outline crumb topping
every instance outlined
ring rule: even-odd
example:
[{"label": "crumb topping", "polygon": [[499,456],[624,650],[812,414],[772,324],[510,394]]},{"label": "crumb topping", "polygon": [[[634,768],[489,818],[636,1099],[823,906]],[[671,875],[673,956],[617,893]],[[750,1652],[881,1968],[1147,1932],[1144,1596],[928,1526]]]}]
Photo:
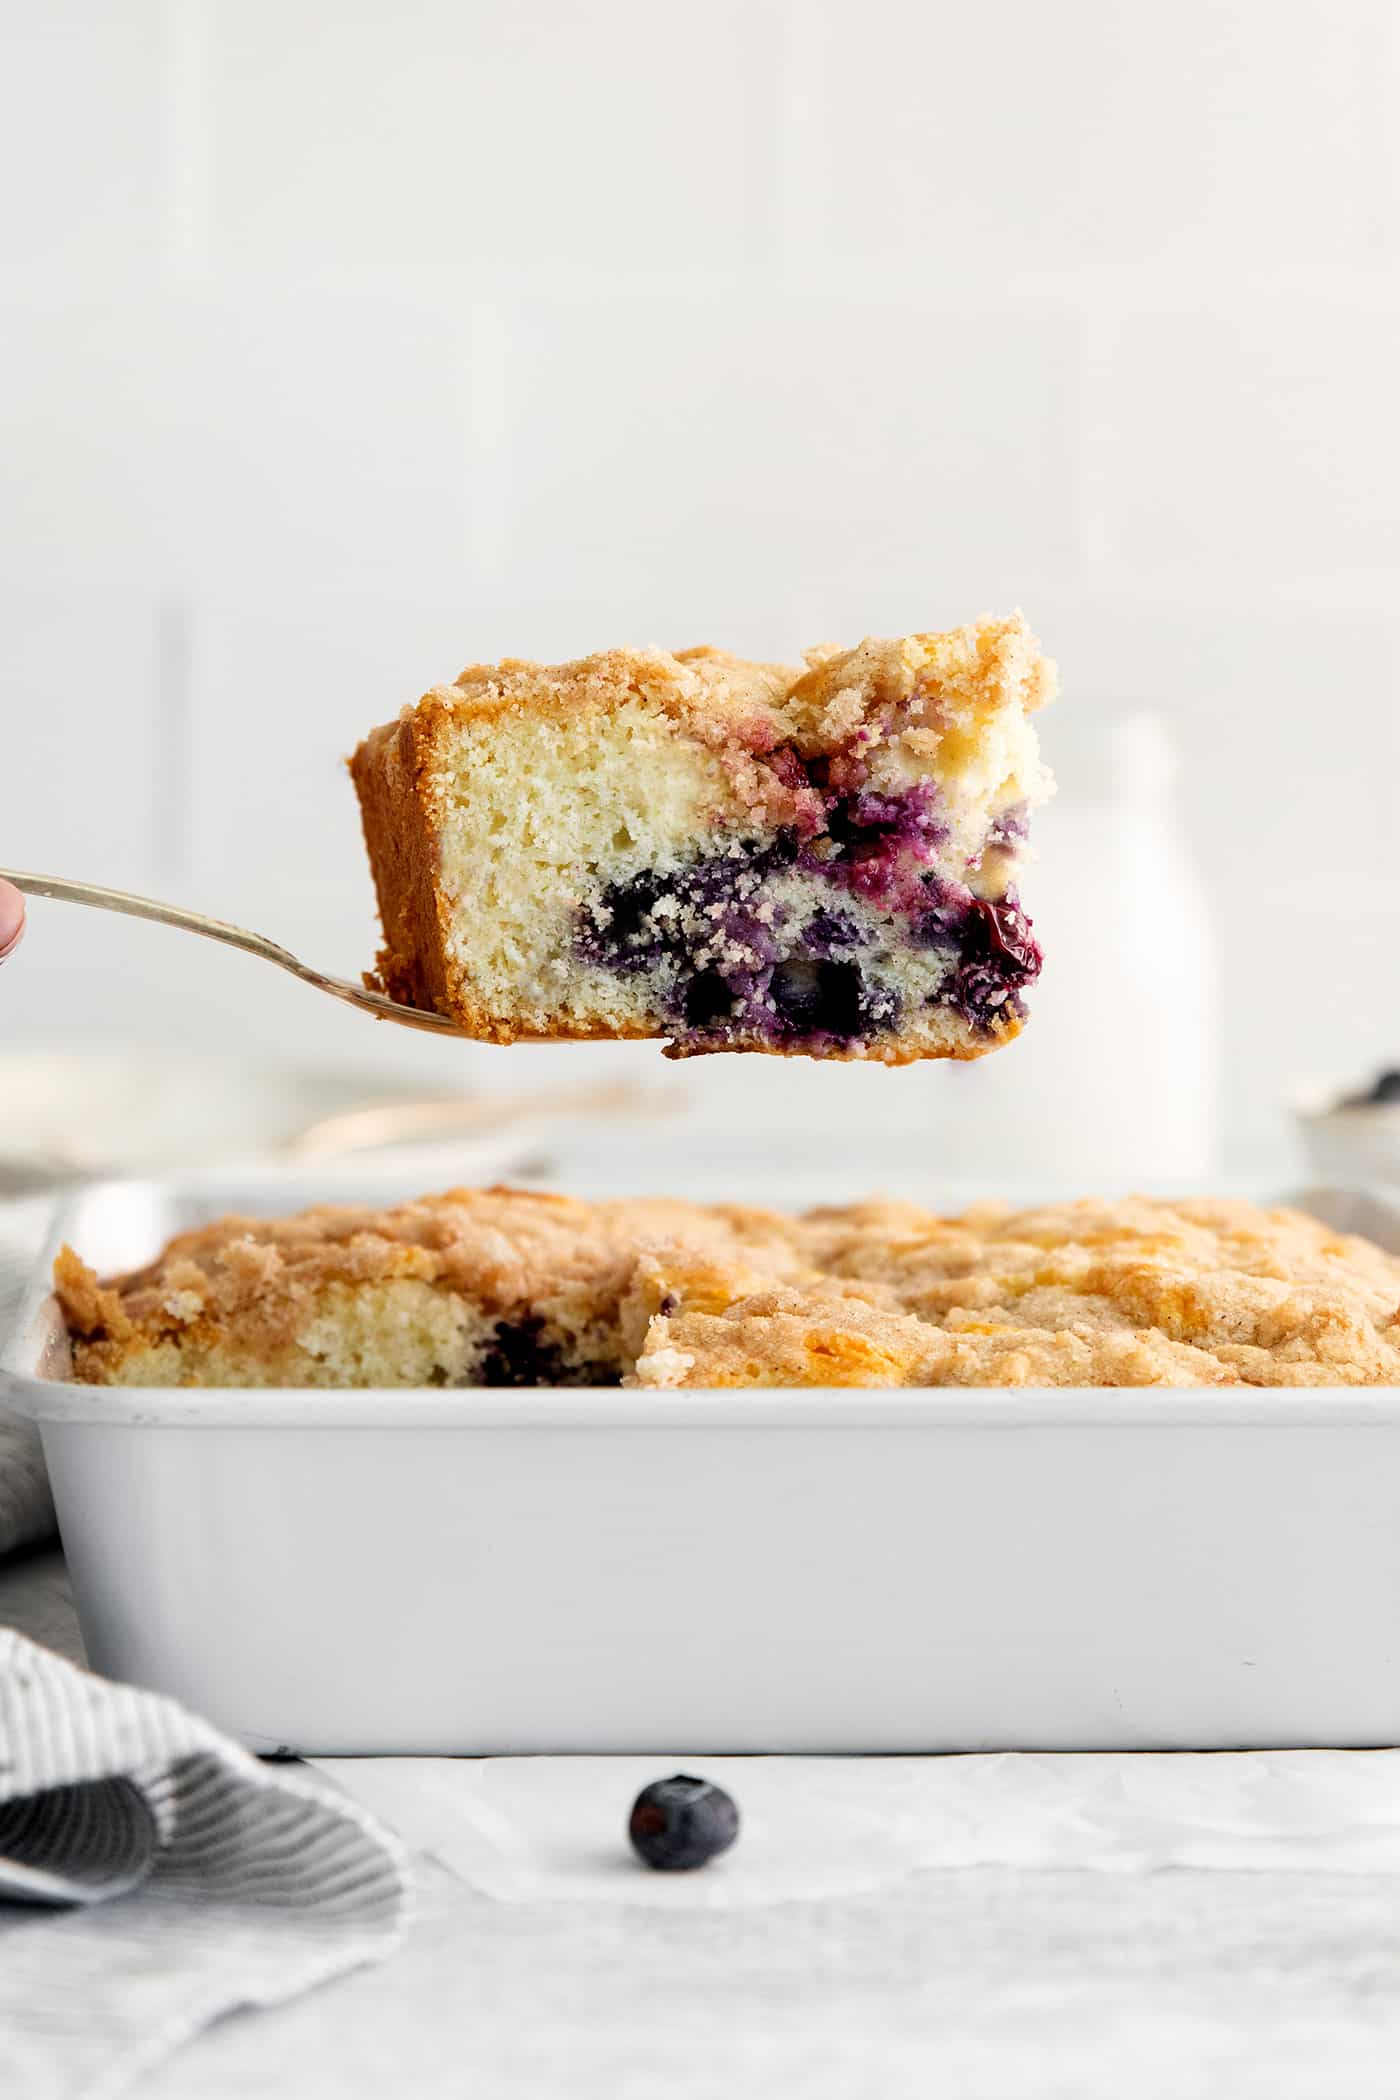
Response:
[{"label": "crumb topping", "polygon": [[[469,1348],[449,1382],[544,1383],[608,1362],[632,1384],[657,1386],[934,1385],[1351,1385],[1400,1383],[1400,1258],[1289,1209],[1264,1210],[1237,1200],[1078,1202],[1019,1211],[988,1204],[948,1218],[903,1203],[875,1202],[787,1217],[759,1210],[658,1200],[591,1204],[530,1192],[457,1190],[385,1211],[327,1206],[273,1222],[231,1218],[178,1237],[148,1269],[103,1284],[66,1248],[55,1273],[81,1377],[139,1382],[132,1369],[156,1350],[178,1384],[181,1350],[207,1367],[222,1349],[295,1382],[296,1350],[354,1303],[395,1306],[395,1319],[419,1321],[446,1302],[467,1306],[501,1375],[471,1372]],[[216,1363],[217,1383],[268,1382],[229,1374]]]}]

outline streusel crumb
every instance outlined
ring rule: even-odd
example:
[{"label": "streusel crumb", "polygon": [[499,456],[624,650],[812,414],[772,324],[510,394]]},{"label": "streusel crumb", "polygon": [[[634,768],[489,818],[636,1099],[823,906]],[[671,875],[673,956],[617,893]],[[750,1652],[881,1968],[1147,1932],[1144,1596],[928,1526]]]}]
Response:
[{"label": "streusel crumb", "polygon": [[103,1283],[65,1248],[54,1279],[72,1333],[75,1376],[89,1382],[131,1385],[334,1386],[629,1384],[641,1386],[1291,1386],[1400,1384],[1400,1259],[1298,1212],[1230,1200],[1082,1202],[1020,1210],[988,1205],[948,1218],[905,1204],[877,1202],[790,1218],[760,1210],[659,1201],[588,1204],[561,1197],[495,1189],[451,1192],[385,1211],[327,1206],[274,1222],[231,1218],[177,1238],[148,1269]]}]

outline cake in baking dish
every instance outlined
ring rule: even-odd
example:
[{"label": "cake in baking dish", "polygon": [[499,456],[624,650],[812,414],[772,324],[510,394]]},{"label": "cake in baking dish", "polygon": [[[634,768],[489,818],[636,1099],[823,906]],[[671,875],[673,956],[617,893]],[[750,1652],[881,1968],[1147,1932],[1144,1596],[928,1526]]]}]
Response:
[{"label": "cake in baking dish", "polygon": [[232,1217],[177,1238],[148,1269],[103,1283],[67,1248],[55,1271],[79,1380],[124,1386],[481,1386],[626,1385],[660,1387],[937,1386],[1302,1386],[1400,1383],[1400,1259],[1298,1213],[1225,1200],[1082,1202],[1022,1211],[989,1204],[948,1218],[903,1203],[877,1202],[790,1218],[761,1210],[657,1201],[588,1204],[545,1194],[498,1189],[451,1192],[385,1211],[328,1206],[269,1223]]},{"label": "cake in baking dish", "polygon": [[351,759],[385,936],[372,986],[407,1004],[438,1011],[480,1039],[669,1037],[669,1055],[736,1049],[901,1063],[924,1057],[974,1058],[1016,1036],[1042,959],[1017,891],[1030,810],[1048,789],[1031,716],[1054,692],[1054,672],[1019,615],[953,631],[809,652],[806,669],[747,661],[714,649],[611,651],[551,669],[519,660],[470,668],[367,737]]}]

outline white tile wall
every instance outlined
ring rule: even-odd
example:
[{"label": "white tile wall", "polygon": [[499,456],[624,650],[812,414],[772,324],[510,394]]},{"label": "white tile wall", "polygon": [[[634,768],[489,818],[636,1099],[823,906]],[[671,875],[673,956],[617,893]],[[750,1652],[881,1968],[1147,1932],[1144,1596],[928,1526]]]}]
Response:
[{"label": "white tile wall", "polygon": [[73,593],[76,611],[86,590],[158,593],[184,569],[189,518],[176,496],[175,468],[187,458],[191,432],[175,339],[188,317],[147,282],[132,296],[92,292],[80,278],[81,295],[67,300],[53,283],[30,295],[11,271],[0,291],[0,341],[4,344],[5,384],[0,396],[0,441],[8,470],[4,520],[6,573],[15,586]]},{"label": "white tile wall", "polygon": [[430,0],[403,9],[368,0],[344,7],[317,0],[233,0],[215,9],[209,42],[210,102],[215,137],[209,236],[214,268],[352,283],[413,281],[449,300],[489,272],[513,281],[627,275],[727,272],[749,255],[757,223],[751,207],[777,88],[762,1],[713,0],[702,10],[628,0],[584,8],[572,0],[533,0],[529,8]]},{"label": "white tile wall", "polygon": [[[153,603],[108,589],[90,589],[79,598],[34,575],[17,579],[12,558],[0,591],[0,719],[4,725],[0,754],[0,863],[59,872],[87,870],[118,884],[140,881],[161,856],[159,778],[154,762],[159,699],[158,632]],[[17,995],[0,1003],[4,1032],[37,1024]]]},{"label": "white tile wall", "polygon": [[1400,563],[1400,426],[1388,398],[1400,360],[1400,286],[1393,281],[1367,298],[1340,299],[1324,293],[1233,299],[1226,308],[1188,312],[1139,311],[1125,318],[1104,387],[1100,413],[1101,471],[1116,497],[1104,530],[1108,559],[1133,576],[1168,573],[1185,588],[1202,568],[1251,586],[1259,577],[1281,591],[1347,574],[1365,580],[1383,602]]},{"label": "white tile wall", "polygon": [[[506,362],[510,474],[502,521],[507,569],[515,576],[562,577],[634,632],[725,633],[780,651],[856,627],[929,620],[1014,597],[1044,569],[1072,572],[1078,554],[1077,453],[1073,437],[1078,340],[1075,317],[1037,303],[933,302],[894,288],[884,298],[855,300],[834,292],[775,297],[756,286],[740,301],[638,293],[597,306],[549,301],[518,305]],[[971,399],[996,404],[992,419],[969,419]]]},{"label": "white tile wall", "polygon": [[185,304],[180,320],[187,344],[171,377],[186,401],[188,450],[175,468],[189,540],[190,568],[199,596],[248,611],[315,598],[453,596],[465,572],[471,467],[464,439],[469,368],[468,332],[461,317],[436,307],[386,300],[367,286],[330,297],[294,289],[250,298],[229,290]]},{"label": "white tile wall", "polygon": [[[1185,762],[1180,799],[1223,938],[1225,1125],[1236,1164],[1271,1155],[1283,1091],[1298,1074],[1400,1055],[1394,840],[1400,815],[1400,476],[1393,376],[1400,359],[1400,38],[1388,0],[1185,0],[1171,9],[1030,0],[735,0],[701,9],[637,0],[505,8],[479,1],[65,0],[7,23],[0,75],[0,177],[18,210],[1,297],[0,857],[156,887],[261,925],[351,971],[372,949],[368,881],[341,757],[366,726],[474,656],[569,653],[626,637],[781,651],[1023,603],[1062,664],[1065,771],[1077,764],[1069,719],[1148,702],[1169,716]],[[235,959],[50,907],[0,988],[3,1038],[241,1041],[442,1075],[439,1047],[378,1031]],[[949,1074],[773,1076],[728,1063],[695,1082],[768,1115],[794,1099],[935,1131],[948,1120]],[[467,1069],[510,1087],[576,1070],[592,1053],[478,1054]]]},{"label": "white tile wall", "polygon": [[123,0],[120,7],[105,7],[100,0],[46,0],[45,6],[7,9],[4,24],[4,63],[0,65],[0,175],[7,215],[7,293],[27,301],[51,287],[72,300],[155,273],[164,240],[168,190],[164,58],[166,39],[162,0]]},{"label": "white tile wall", "polygon": [[798,110],[789,134],[788,222],[801,263],[818,271],[893,267],[928,289],[1019,274],[1054,278],[1101,265],[1191,273],[1292,264],[1301,252],[1353,263],[1372,253],[1379,231],[1372,190],[1384,152],[1373,66],[1381,9],[1330,0],[1178,0],[1171,7],[1125,6],[1118,0],[1059,0],[1059,4],[910,5],[904,0],[795,7],[789,62]]}]

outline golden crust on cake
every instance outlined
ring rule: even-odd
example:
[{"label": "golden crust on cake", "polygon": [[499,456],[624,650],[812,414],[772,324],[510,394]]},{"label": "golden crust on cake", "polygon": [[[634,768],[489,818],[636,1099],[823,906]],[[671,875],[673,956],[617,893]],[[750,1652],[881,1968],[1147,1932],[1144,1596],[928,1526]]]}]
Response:
[{"label": "golden crust on cake", "polygon": [[274,1222],[228,1219],[177,1238],[148,1269],[103,1284],[66,1248],[54,1275],[80,1380],[118,1384],[351,1385],[626,1383],[647,1386],[1287,1386],[1400,1384],[1400,1259],[1297,1212],[1230,1200],[1079,1202],[1018,1211],[990,1205],[945,1218],[907,1204],[873,1203],[786,1217],[760,1210],[659,1201],[592,1203],[501,1189],[451,1192],[384,1212],[331,1205]]},{"label": "golden crust on cake", "polygon": [[[55,1287],[73,1335],[75,1367],[81,1378],[116,1383],[351,1384],[476,1383],[499,1326],[529,1325],[539,1350],[553,1351],[565,1373],[621,1374],[619,1307],[635,1276],[639,1246],[678,1235],[712,1258],[787,1261],[789,1221],[739,1207],[706,1209],[662,1200],[592,1204],[534,1191],[457,1189],[387,1209],[328,1204],[272,1221],[230,1216],[176,1237],[149,1267],[103,1284],[65,1247],[55,1267]],[[347,1348],[344,1330],[352,1317],[357,1332]]]},{"label": "golden crust on cake", "polygon": [[672,1056],[730,1048],[902,1063],[925,1056],[975,1058],[1017,1034],[1025,1016],[1019,994],[1040,963],[1014,891],[1028,810],[1048,789],[1029,718],[1054,692],[1054,673],[1019,614],[954,630],[810,651],[806,668],[749,661],[712,648],[611,650],[553,668],[518,659],[471,667],[368,735],[351,759],[385,938],[370,985],[490,1041],[669,1036]]}]

